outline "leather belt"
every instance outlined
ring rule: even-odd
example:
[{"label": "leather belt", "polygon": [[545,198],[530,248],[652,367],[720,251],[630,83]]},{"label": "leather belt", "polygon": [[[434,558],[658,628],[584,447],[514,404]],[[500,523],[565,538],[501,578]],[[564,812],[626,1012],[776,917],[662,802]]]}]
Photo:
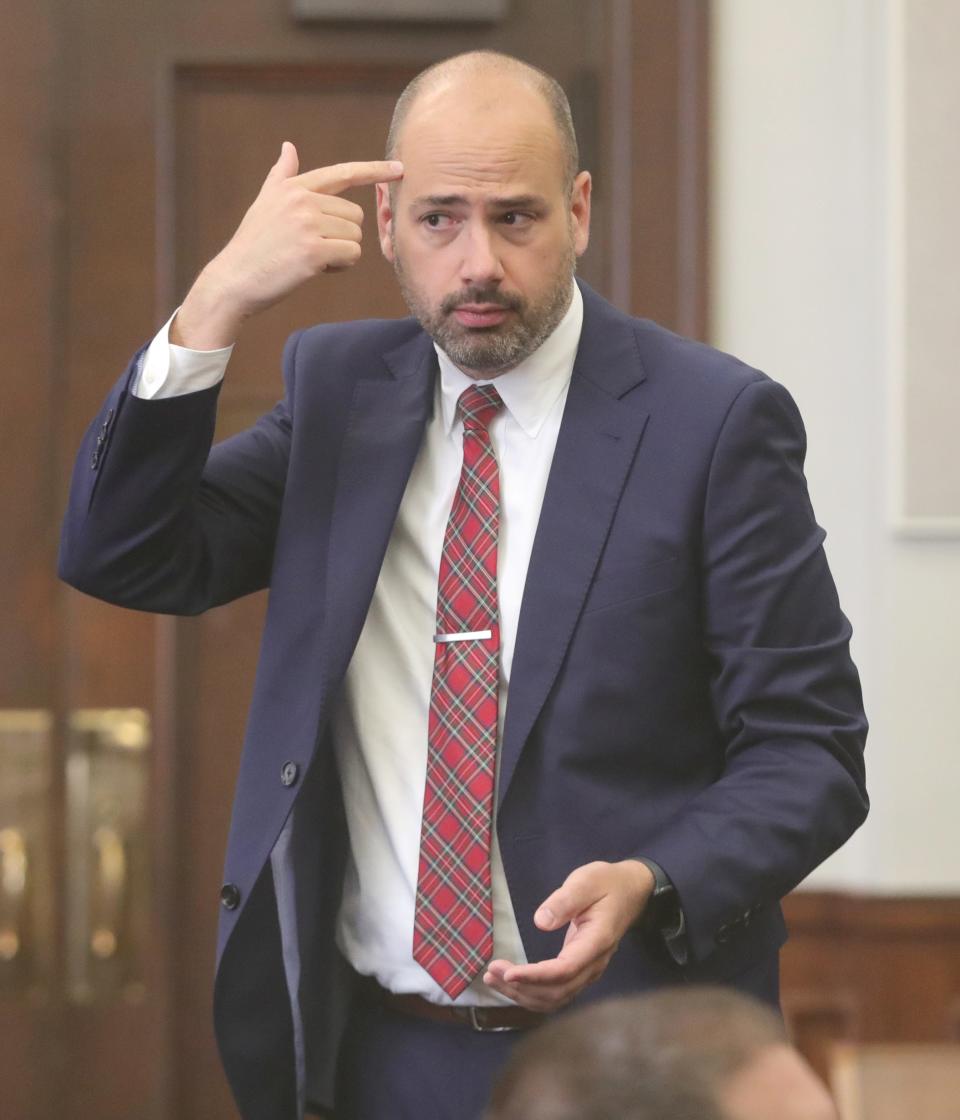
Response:
[{"label": "leather belt", "polygon": [[446,1024],[464,1027],[480,1032],[492,1032],[515,1031],[531,1029],[542,1024],[549,1016],[517,1006],[473,1006],[467,1007],[435,1004],[418,995],[393,993],[382,988],[373,978],[357,974],[356,987],[361,1000],[369,1005],[378,1006],[399,1014]]}]

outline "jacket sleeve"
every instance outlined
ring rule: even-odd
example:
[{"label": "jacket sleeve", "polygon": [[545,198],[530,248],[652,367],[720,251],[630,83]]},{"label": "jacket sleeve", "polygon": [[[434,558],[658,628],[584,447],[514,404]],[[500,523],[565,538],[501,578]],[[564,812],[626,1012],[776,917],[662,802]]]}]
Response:
[{"label": "jacket sleeve", "polygon": [[59,563],[59,577],[83,592],[118,605],[161,613],[196,614],[268,585],[291,442],[292,371],[299,334],[288,341],[284,357],[287,397],[249,429],[211,448],[220,386],[165,399],[143,400],[130,391],[146,350],[140,351],[113,389],[83,439],[74,468],[68,505],[62,529]]},{"label": "jacket sleeve", "polygon": [[849,654],[850,625],[842,613],[822,545],[825,535],[814,519],[803,473],[805,435],[799,414],[786,389],[764,378],[743,388],[728,411],[714,448],[702,521],[703,631],[710,668],[710,694],[725,753],[719,779],[692,798],[639,854],[661,865],[676,889],[693,958],[701,961],[745,927],[762,908],[776,903],[851,835],[867,815],[868,802],[864,782],[863,749],[867,727],[857,673]]}]

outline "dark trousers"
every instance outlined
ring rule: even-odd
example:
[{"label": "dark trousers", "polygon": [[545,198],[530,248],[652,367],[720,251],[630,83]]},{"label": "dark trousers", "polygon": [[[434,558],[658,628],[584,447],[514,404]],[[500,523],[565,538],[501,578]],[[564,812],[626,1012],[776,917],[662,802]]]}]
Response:
[{"label": "dark trousers", "polygon": [[527,1032],[476,1032],[464,1026],[442,1024],[415,1018],[355,1000],[341,1049],[337,1078],[335,1120],[481,1120],[491,1088],[513,1047]]}]

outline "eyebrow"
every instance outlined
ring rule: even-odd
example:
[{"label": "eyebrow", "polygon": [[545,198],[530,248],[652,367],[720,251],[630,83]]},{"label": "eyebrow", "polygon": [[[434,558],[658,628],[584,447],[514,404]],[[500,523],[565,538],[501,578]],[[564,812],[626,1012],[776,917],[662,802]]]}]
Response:
[{"label": "eyebrow", "polygon": [[[532,194],[524,194],[515,196],[503,197],[496,197],[488,200],[488,204],[492,209],[503,210],[530,208],[542,208],[547,204],[543,197]],[[432,195],[417,197],[410,205],[412,209],[418,209],[422,207],[448,207],[460,205],[469,205],[469,200],[463,195],[455,194],[447,195]]]}]

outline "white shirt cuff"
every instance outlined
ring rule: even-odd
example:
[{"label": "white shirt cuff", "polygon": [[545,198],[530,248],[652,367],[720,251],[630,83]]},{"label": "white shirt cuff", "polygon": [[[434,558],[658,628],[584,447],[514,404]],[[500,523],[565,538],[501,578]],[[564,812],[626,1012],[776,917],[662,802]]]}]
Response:
[{"label": "white shirt cuff", "polygon": [[143,399],[162,399],[200,391],[218,384],[223,378],[233,346],[209,351],[199,351],[169,343],[169,329],[179,307],[152,340],[139,373],[132,386],[133,395]]}]

